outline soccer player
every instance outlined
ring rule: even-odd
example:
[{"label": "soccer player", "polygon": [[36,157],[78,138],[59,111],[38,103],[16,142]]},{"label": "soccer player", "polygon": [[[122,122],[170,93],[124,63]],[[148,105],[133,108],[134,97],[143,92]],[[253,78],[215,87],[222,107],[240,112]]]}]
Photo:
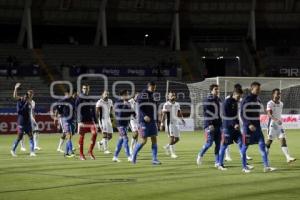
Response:
[{"label": "soccer player", "polygon": [[137,143],[133,152],[132,159],[132,163],[135,164],[137,159],[137,156],[139,152],[147,142],[148,137],[150,137],[151,138],[152,146],[151,145],[152,153],[152,164],[155,165],[159,165],[162,163],[158,160],[157,155],[158,150],[157,143],[157,136],[158,132],[157,125],[157,118],[156,109],[157,107],[156,102],[154,98],[154,93],[156,89],[156,84],[152,81],[147,84],[147,89],[144,89],[139,95],[137,99],[138,113],[139,132],[141,140],[142,141]]},{"label": "soccer player", "polygon": [[60,139],[60,143],[58,149],[62,150],[61,147],[65,139],[67,139],[66,146],[66,148],[64,152],[64,156],[69,158],[74,156],[72,140],[72,136],[74,135],[75,129],[74,119],[75,115],[75,101],[72,95],[70,95],[70,92],[65,92],[65,98],[59,101],[56,110],[57,110],[56,114],[57,112],[56,118],[59,115],[61,125],[63,134],[61,138]]},{"label": "soccer player", "polygon": [[[132,132],[132,136],[130,146],[130,153],[132,156],[133,150],[138,140],[138,124],[137,113],[135,114],[137,115],[132,115],[131,117],[129,126]],[[139,92],[136,92],[133,98],[132,98],[128,101],[130,104],[132,109],[136,112],[137,112],[137,102],[136,101],[139,94]]]},{"label": "soccer player", "polygon": [[[38,125],[35,119],[35,110],[36,104],[34,100],[33,101],[33,97],[34,95],[33,90],[28,90],[27,93],[29,98],[30,104],[31,102],[30,111],[31,123],[33,134],[34,143],[35,147],[34,146],[35,150],[40,150],[42,149],[38,146],[38,142],[39,132]],[[23,97],[18,96],[18,89],[21,85],[21,83],[16,83],[15,88],[13,93],[13,97],[16,99],[19,99]],[[20,143],[21,145],[21,151],[26,151],[24,139],[24,136]]]},{"label": "soccer player", "polygon": [[[230,150],[229,145],[226,149],[225,154],[225,156],[224,160],[227,161],[232,161],[232,159],[230,155]],[[238,83],[234,85],[234,90],[239,90],[241,89],[242,91],[242,86]],[[250,156],[246,155],[247,159],[248,160],[252,160],[252,158]],[[242,99],[243,98],[241,98],[238,103],[238,106],[240,110],[240,103]],[[225,98],[229,98],[233,95],[230,95]],[[241,128],[241,123],[240,126]],[[241,156],[242,158],[242,155]]]},{"label": "soccer player", "polygon": [[[77,92],[74,90],[71,96],[70,96],[68,91],[64,93],[65,97],[65,98],[59,101],[58,100],[58,104],[54,109],[54,122],[55,124],[57,120],[59,124],[59,130],[61,130],[62,135],[60,138],[59,143],[57,149],[57,151],[61,153],[65,153],[65,152],[62,148],[66,138],[66,131],[64,131],[64,129],[62,125],[62,121],[63,109],[62,109],[64,105],[69,105],[71,108],[73,112],[71,113],[70,114],[70,121],[68,121],[68,125],[69,127],[67,130],[70,128],[71,132],[70,132],[72,137],[75,134],[77,125],[76,122],[76,116],[75,101],[77,97]],[[74,152],[73,152],[75,149],[72,145],[72,154],[74,154]],[[68,116],[68,114],[65,115]]]},{"label": "soccer player", "polygon": [[102,130],[103,136],[102,140],[97,142],[97,144],[100,151],[101,149],[102,146],[105,154],[110,154],[109,147],[108,143],[112,138],[113,129],[111,119],[111,115],[113,115],[113,102],[110,98],[109,100],[109,92],[105,90],[102,94],[102,98],[96,102],[96,117],[97,117],[100,129]]},{"label": "soccer player", "polygon": [[123,89],[120,93],[121,99],[116,102],[115,105],[115,116],[117,128],[119,132],[119,137],[112,161],[117,162],[121,162],[118,158],[120,152],[122,148],[123,145],[127,156],[129,162],[131,162],[132,161],[130,152],[129,148],[128,139],[127,133],[130,120],[132,115],[135,115],[135,112],[128,101],[128,91]]},{"label": "soccer player", "polygon": [[223,118],[222,129],[223,127],[221,145],[219,155],[219,165],[218,169],[223,171],[228,169],[224,167],[224,160],[225,152],[229,145],[234,143],[232,142],[234,142],[239,145],[239,148],[241,152],[242,144],[242,138],[240,130],[239,118],[238,109],[238,104],[243,93],[243,90],[240,88],[234,88],[233,94],[226,98],[222,106],[223,116],[222,114]]},{"label": "soccer player", "polygon": [[18,134],[17,138],[14,142],[11,151],[11,155],[14,157],[16,157],[16,149],[19,143],[22,139],[24,134],[27,134],[29,138],[30,144],[30,156],[36,156],[34,148],[34,142],[32,132],[31,115],[30,117],[31,107],[31,101],[28,93],[26,93],[23,97],[18,99],[17,104],[17,109],[18,117],[17,121],[18,127]]},{"label": "soccer player", "polygon": [[182,117],[181,118],[182,123],[185,124],[182,113],[180,108],[180,104],[176,101],[176,96],[175,92],[169,92],[168,97],[168,101],[163,105],[161,123],[160,127],[161,131],[164,129],[164,124],[166,119],[167,121],[167,126],[168,134],[170,139],[169,144],[163,147],[166,151],[166,155],[171,155],[171,158],[176,158],[178,157],[175,152],[175,145],[179,140],[180,136],[179,125],[179,120],[178,116]]},{"label": "soccer player", "polygon": [[242,172],[249,173],[250,171],[247,166],[246,153],[249,145],[257,144],[259,145],[259,149],[261,153],[264,165],[264,172],[275,171],[277,169],[270,167],[265,145],[264,135],[263,135],[260,123],[260,118],[261,102],[259,96],[261,89],[261,84],[257,82],[253,82],[251,85],[250,94],[244,98],[241,104],[241,117],[243,124],[243,130],[242,135],[243,139],[243,143],[241,151],[242,153],[242,161],[243,167]]},{"label": "soccer player", "polygon": [[286,135],[282,125],[281,117],[283,108],[283,103],[284,102],[280,101],[281,95],[280,89],[277,88],[272,91],[272,100],[270,100],[267,104],[267,113],[269,118],[268,129],[268,139],[266,143],[267,150],[269,153],[270,146],[271,148],[272,141],[277,138],[279,139],[281,143],[281,147],[282,151],[284,154],[288,163],[290,163],[295,161],[297,160],[289,155],[286,139]]},{"label": "soccer player", "polygon": [[206,99],[204,101],[204,106],[203,104],[204,112],[204,127],[206,139],[206,143],[204,144],[197,157],[197,158],[196,162],[199,167],[202,163],[204,154],[205,154],[207,150],[211,147],[214,142],[215,144],[215,148],[214,152],[215,156],[215,167],[219,167],[219,153],[221,138],[221,131],[222,121],[220,115],[220,107],[221,101],[219,97],[219,86],[216,84],[212,84],[209,88],[210,92]]},{"label": "soccer player", "polygon": [[84,142],[84,138],[86,133],[91,132],[92,136],[91,137],[91,143],[88,152],[88,154],[92,160],[95,160],[95,155],[94,157],[93,150],[96,142],[97,136],[97,128],[95,122],[96,122],[95,109],[95,104],[93,100],[89,98],[89,94],[90,86],[87,84],[83,84],[81,90],[81,92],[77,97],[75,101],[76,112],[77,116],[78,128],[77,130],[80,136],[79,138],[79,142],[80,160],[86,160],[86,158],[83,152]]}]

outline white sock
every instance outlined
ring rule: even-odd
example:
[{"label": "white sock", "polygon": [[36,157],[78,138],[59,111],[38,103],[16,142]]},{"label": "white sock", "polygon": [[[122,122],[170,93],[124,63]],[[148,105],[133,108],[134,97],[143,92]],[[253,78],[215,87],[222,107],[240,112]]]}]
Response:
[{"label": "white sock", "polygon": [[58,144],[58,149],[62,149],[62,146],[65,140],[61,138],[60,137],[59,146]]},{"label": "white sock", "polygon": [[34,144],[35,148],[38,147],[38,134],[36,131],[33,136]]},{"label": "white sock", "polygon": [[169,145],[170,152],[172,155],[175,154],[175,146],[173,145]]},{"label": "white sock", "polygon": [[105,139],[106,138],[102,138],[100,142],[101,145],[104,145]]},{"label": "white sock", "polygon": [[23,137],[20,143],[21,147],[21,148],[25,148],[25,137]]},{"label": "white sock", "polygon": [[225,151],[225,156],[226,158],[230,158],[231,157],[230,154],[229,147],[227,147]]},{"label": "white sock", "polygon": [[290,156],[288,152],[288,147],[281,147],[281,148],[283,152],[286,157],[287,160],[288,158],[289,160]]},{"label": "white sock", "polygon": [[109,139],[105,138],[104,139],[103,145],[104,151],[108,150],[108,140]]},{"label": "white sock", "polygon": [[133,138],[131,139],[130,150],[130,154],[132,154],[134,149],[137,142],[137,140]]}]

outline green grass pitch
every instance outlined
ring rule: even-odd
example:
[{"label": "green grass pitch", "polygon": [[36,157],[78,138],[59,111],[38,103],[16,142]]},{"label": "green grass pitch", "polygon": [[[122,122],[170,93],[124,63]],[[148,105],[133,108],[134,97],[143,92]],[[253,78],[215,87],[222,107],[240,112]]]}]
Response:
[{"label": "green grass pitch", "polygon": [[[272,166],[278,168],[277,172],[264,173],[260,156],[257,145],[251,146],[248,152],[254,159],[251,163],[256,167],[251,174],[242,174],[240,160],[236,145],[231,146],[232,162],[225,163],[229,167],[228,171],[219,171],[213,167],[214,162],[213,147],[209,150],[205,156],[203,165],[198,169],[195,162],[196,156],[204,141],[202,131],[192,133],[182,133],[181,140],[176,147],[179,158],[175,159],[166,156],[162,147],[167,141],[166,133],[160,133],[158,140],[159,146],[159,158],[162,163],[162,166],[151,166],[151,152],[149,143],[142,150],[136,165],[128,163],[123,150],[120,155],[121,163],[115,163],[111,161],[113,155],[105,155],[96,149],[95,154],[97,158],[95,161],[91,160],[81,161],[77,158],[73,159],[68,159],[56,152],[59,134],[48,135],[44,134],[40,136],[40,145],[43,149],[37,153],[37,157],[31,158],[25,153],[18,151],[18,158],[11,158],[9,151],[15,135],[0,135],[0,200],[42,200],[49,199],[53,200],[70,199],[79,200],[100,199],[115,200],[150,199],[154,200],[167,199],[187,200],[192,199],[219,199],[244,200],[249,199],[262,200],[287,199],[300,199],[300,160],[292,164],[287,164],[280,148],[278,141],[274,142],[270,154],[270,161]],[[288,131],[288,144],[290,152],[295,158],[300,158],[300,130]],[[114,134],[114,138],[110,145],[110,149],[114,150],[116,142],[117,134]],[[87,134],[85,142],[85,151],[89,143],[90,134]],[[73,139],[77,145],[78,136]],[[26,138],[27,150],[28,148],[28,139]]]}]

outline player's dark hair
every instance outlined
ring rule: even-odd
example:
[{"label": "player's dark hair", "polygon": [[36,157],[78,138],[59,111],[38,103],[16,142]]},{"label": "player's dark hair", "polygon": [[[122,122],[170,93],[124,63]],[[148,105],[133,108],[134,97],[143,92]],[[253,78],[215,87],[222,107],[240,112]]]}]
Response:
[{"label": "player's dark hair", "polygon": [[238,83],[234,85],[234,89],[238,89],[238,88],[242,89],[242,88],[241,84]]},{"label": "player's dark hair", "polygon": [[128,90],[124,89],[125,90],[121,90],[119,93],[120,96],[124,96],[124,95],[128,94]]},{"label": "player's dark hair", "polygon": [[239,94],[243,94],[243,92],[242,88],[241,88],[237,87],[239,88],[234,88],[233,93]]},{"label": "player's dark hair", "polygon": [[252,82],[250,86],[252,87],[250,88],[257,86],[258,86],[258,87],[262,85],[258,82],[254,81],[255,82]]},{"label": "player's dark hair", "polygon": [[149,81],[148,84],[148,86],[155,86],[157,84],[153,81]]},{"label": "player's dark hair", "polygon": [[280,92],[280,89],[278,88],[276,88],[272,90],[272,97],[275,93],[276,92]]},{"label": "player's dark hair", "polygon": [[214,88],[219,87],[218,84],[211,84],[209,87],[210,93]]}]

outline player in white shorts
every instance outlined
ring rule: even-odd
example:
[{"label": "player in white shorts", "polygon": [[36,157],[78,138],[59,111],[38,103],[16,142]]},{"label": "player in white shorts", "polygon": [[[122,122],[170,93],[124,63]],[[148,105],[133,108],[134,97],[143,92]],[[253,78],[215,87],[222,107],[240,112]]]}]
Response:
[{"label": "player in white shorts", "polygon": [[296,159],[290,156],[288,150],[286,139],[286,135],[282,125],[281,117],[283,108],[283,103],[280,101],[281,95],[280,89],[277,88],[272,91],[272,100],[270,100],[267,104],[267,113],[269,118],[268,129],[268,139],[266,143],[267,152],[269,152],[272,142],[275,139],[279,139],[281,143],[281,147],[282,151],[284,154],[288,163],[290,163],[296,161]]},{"label": "player in white shorts", "polygon": [[180,104],[176,101],[176,96],[175,92],[169,92],[168,97],[168,101],[163,105],[161,122],[160,129],[163,130],[164,126],[165,120],[167,120],[167,129],[170,140],[168,145],[164,146],[167,155],[171,155],[171,158],[175,158],[179,157],[175,154],[175,147],[174,149],[175,144],[179,141],[180,135],[179,124],[179,120],[178,116],[182,117],[181,118],[182,123],[185,124],[182,113],[180,108]]},{"label": "player in white shorts", "polygon": [[[41,150],[41,149],[38,145],[38,140],[39,132],[38,125],[35,119],[35,110],[36,104],[34,100],[33,101],[33,97],[34,95],[33,90],[28,90],[27,93],[31,104],[30,111],[31,124],[33,135],[34,145],[34,149],[37,150]],[[19,99],[22,98],[18,96],[18,89],[21,85],[21,83],[16,83],[14,91],[13,96],[15,99]],[[21,151],[26,151],[25,144],[25,137],[23,137],[21,141]]]},{"label": "player in white shorts", "polygon": [[136,112],[136,116],[131,115],[130,123],[129,125],[132,132],[132,137],[130,147],[130,153],[132,156],[133,150],[138,140],[138,128],[137,111],[137,105],[136,100],[139,94],[139,92],[136,92],[134,97],[132,98],[128,101],[130,104],[132,109]]},{"label": "player in white shorts", "polygon": [[97,142],[98,148],[100,150],[102,149],[104,152],[104,154],[110,154],[108,143],[112,138],[113,129],[111,119],[111,117],[109,116],[113,115],[113,101],[107,97],[109,97],[109,92],[105,90],[102,94],[102,98],[96,102],[96,115],[98,120],[99,126],[103,134],[103,136],[102,140]]}]

